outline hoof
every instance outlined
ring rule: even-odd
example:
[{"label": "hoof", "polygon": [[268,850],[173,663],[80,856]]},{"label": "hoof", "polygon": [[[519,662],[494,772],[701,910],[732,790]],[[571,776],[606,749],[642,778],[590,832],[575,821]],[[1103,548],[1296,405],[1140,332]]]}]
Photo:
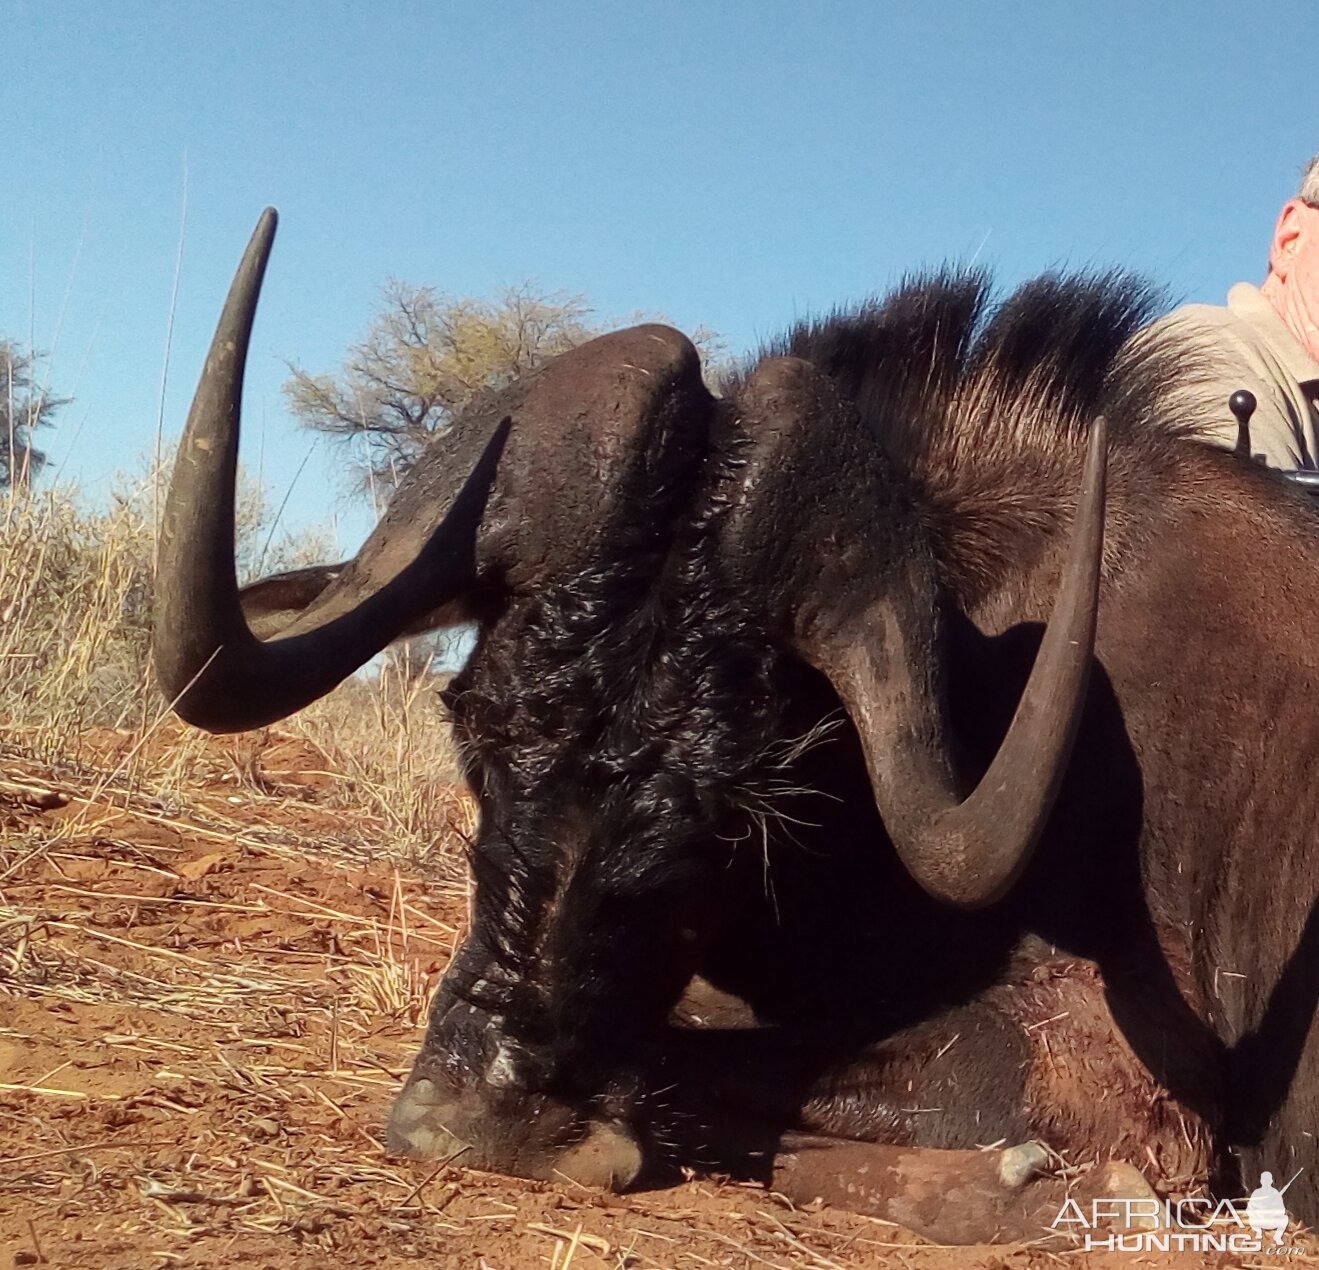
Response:
[{"label": "hoof", "polygon": [[633,1184],[641,1171],[643,1162],[642,1152],[636,1140],[623,1126],[598,1122],[590,1126],[585,1137],[564,1152],[553,1166],[553,1176],[585,1186],[608,1190],[624,1190]]},{"label": "hoof", "polygon": [[1050,1158],[1048,1151],[1037,1142],[1027,1142],[1002,1150],[999,1157],[998,1174],[1000,1182],[1009,1190],[1018,1190],[1032,1179],[1048,1169]]},{"label": "hoof", "polygon": [[1127,1162],[1109,1161],[1099,1165],[1079,1180],[1071,1191],[1070,1198],[1078,1202],[1083,1210],[1092,1201],[1098,1199],[1118,1199],[1140,1202],[1123,1206],[1124,1225],[1127,1230],[1157,1230],[1160,1225],[1161,1200],[1139,1170]]},{"label": "hoof", "polygon": [[[497,1114],[478,1104],[466,1108],[459,1099],[446,1098],[432,1080],[420,1076],[409,1083],[396,1099],[388,1124],[387,1149],[391,1154],[450,1162],[486,1171],[546,1181],[561,1180],[599,1189],[622,1190],[634,1184],[643,1167],[643,1151],[634,1134],[621,1122],[597,1120],[584,1123],[564,1115],[541,1114],[542,1108],[523,1108],[525,1115]],[[538,1141],[534,1132],[538,1129],[545,1131]]]}]

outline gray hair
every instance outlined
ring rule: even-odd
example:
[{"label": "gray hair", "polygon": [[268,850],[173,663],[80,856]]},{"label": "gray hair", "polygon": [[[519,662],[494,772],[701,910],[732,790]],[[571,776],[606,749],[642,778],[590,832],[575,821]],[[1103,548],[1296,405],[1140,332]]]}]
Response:
[{"label": "gray hair", "polygon": [[1297,196],[1304,202],[1313,207],[1319,207],[1319,154],[1310,160],[1303,176]]}]

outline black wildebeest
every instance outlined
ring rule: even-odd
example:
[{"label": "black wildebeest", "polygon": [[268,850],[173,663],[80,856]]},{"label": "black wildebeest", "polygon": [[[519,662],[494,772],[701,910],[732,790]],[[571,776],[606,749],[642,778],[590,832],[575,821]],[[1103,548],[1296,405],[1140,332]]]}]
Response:
[{"label": "black wildebeest", "polygon": [[[166,509],[154,655],[161,685],[187,719],[215,731],[254,727],[287,715],[328,690],[401,633],[472,619],[480,640],[447,699],[482,823],[472,854],[474,919],[437,996],[424,1045],[390,1123],[394,1147],[506,1172],[628,1185],[678,1164],[707,1163],[892,1213],[948,1233],[921,1199],[939,1173],[991,1159],[1005,1194],[1031,1170],[1030,1148],[970,1158],[969,1147],[1037,1138],[1080,1159],[1127,1159],[1170,1190],[1307,1168],[1289,1196],[1293,1214],[1316,1219],[1315,889],[1316,642],[1305,627],[1319,593],[1315,510],[1276,476],[1193,441],[1194,420],[1168,420],[1164,393],[1190,366],[1179,349],[1128,339],[1149,316],[1149,294],[1130,279],[1044,277],[993,308],[978,277],[939,274],[858,312],[798,328],[715,401],[684,336],[650,325],[596,339],[471,410],[434,442],[354,561],[237,589],[233,567],[232,491],[243,361],[275,219],[267,213],[239,270],[199,388]],[[744,1002],[755,1026],[697,1028],[674,1013],[694,980]]]}]

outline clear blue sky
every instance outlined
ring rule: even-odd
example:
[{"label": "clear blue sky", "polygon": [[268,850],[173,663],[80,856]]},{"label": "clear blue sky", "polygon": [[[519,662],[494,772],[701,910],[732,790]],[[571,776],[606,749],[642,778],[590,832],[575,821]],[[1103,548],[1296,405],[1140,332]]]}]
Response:
[{"label": "clear blue sky", "polygon": [[[178,433],[230,273],[261,207],[276,204],[283,218],[249,366],[246,460],[280,493],[312,444],[283,409],[284,359],[328,371],[363,328],[387,276],[480,296],[525,279],[587,296],[602,319],[658,311],[688,329],[704,322],[741,352],[799,317],[872,293],[919,265],[979,258],[1009,283],[1056,265],[1130,265],[1167,284],[1177,298],[1219,300],[1232,281],[1261,276],[1274,215],[1319,142],[1318,10],[1313,2],[1106,2],[782,3],[436,3],[251,0],[5,0],[0,95],[8,172],[0,237],[0,332],[53,350],[52,384],[77,399],[46,447],[91,492],[152,445],[187,173],[187,222],[165,411],[167,432]],[[320,446],[289,501],[294,522],[316,521],[345,506],[334,454]],[[344,522],[349,547],[367,522],[359,510]]]}]

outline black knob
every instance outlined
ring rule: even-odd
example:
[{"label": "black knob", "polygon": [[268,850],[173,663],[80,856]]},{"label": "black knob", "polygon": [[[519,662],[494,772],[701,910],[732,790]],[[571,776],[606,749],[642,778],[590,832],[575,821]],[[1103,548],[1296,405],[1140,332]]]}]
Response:
[{"label": "black knob", "polygon": [[1230,396],[1228,404],[1230,409],[1239,422],[1248,422],[1257,407],[1257,401],[1253,393],[1246,389],[1239,389]]},{"label": "black knob", "polygon": [[1251,458],[1250,425],[1251,418],[1257,407],[1257,400],[1254,394],[1246,389],[1239,389],[1231,395],[1228,401],[1229,408],[1238,423],[1238,438],[1234,452],[1246,458]]}]

